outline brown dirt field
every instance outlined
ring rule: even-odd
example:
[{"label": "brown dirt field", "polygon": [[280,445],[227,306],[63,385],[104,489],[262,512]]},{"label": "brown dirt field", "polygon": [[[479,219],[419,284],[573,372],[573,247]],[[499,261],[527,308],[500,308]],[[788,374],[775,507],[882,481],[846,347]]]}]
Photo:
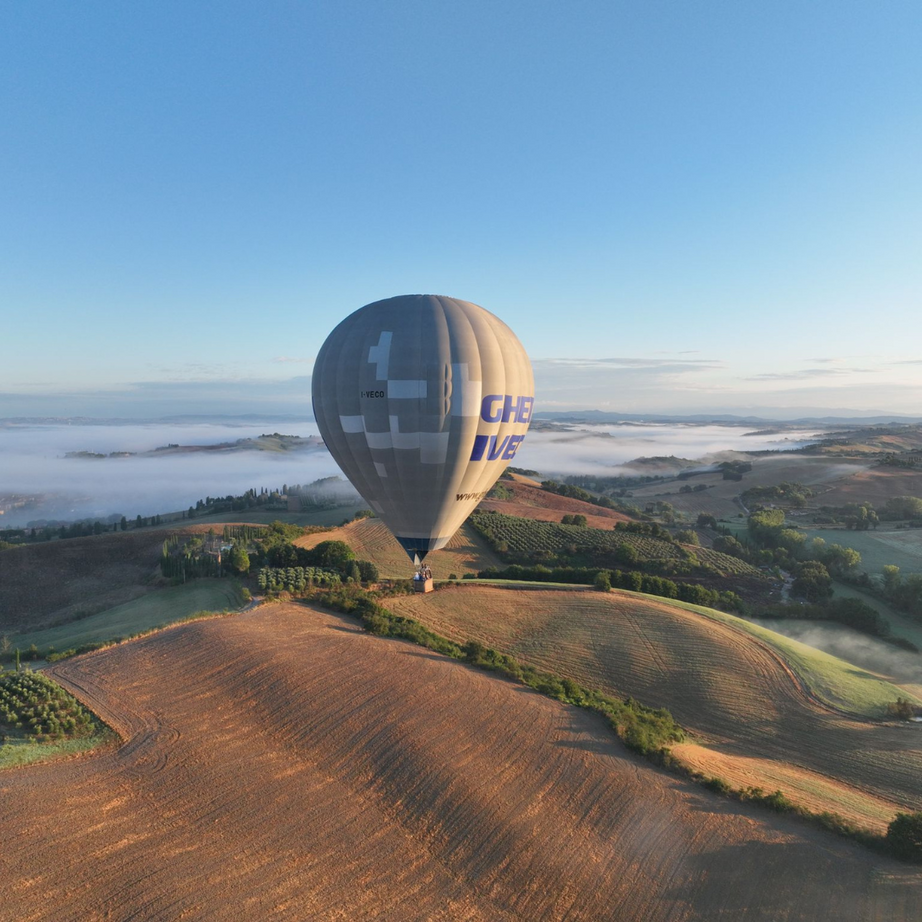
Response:
[{"label": "brown dirt field", "polygon": [[0,633],[39,630],[50,625],[70,621],[79,615],[94,614],[132,600],[162,586],[159,563],[163,541],[170,534],[203,534],[212,529],[220,533],[224,525],[175,523],[174,527],[146,528],[83,538],[57,540],[27,545],[0,553]]},{"label": "brown dirt field", "polygon": [[158,566],[162,545],[168,531],[141,530],[31,544],[0,552],[0,631],[40,629],[56,621],[70,620],[79,612],[93,613],[110,608],[144,594],[159,574]]},{"label": "brown dirt field", "polygon": [[829,811],[833,804],[835,812],[862,827],[883,834],[895,814],[900,809],[898,805],[822,775],[783,762],[729,755],[694,743],[682,743],[673,746],[672,752],[691,767],[707,775],[719,777],[735,788],[760,787],[767,792],[782,790],[788,799],[815,812]]},{"label": "brown dirt field", "polygon": [[95,755],[0,773],[2,913],[16,922],[122,920],[318,920],[652,922],[782,919],[792,922],[899,922],[922,914],[922,870],[896,864],[818,830],[729,802],[650,767],[628,754],[595,717],[410,645],[364,635],[341,616],[278,604],[238,616],[190,624],[58,665],[54,675],[116,726],[126,743]]},{"label": "brown dirt field", "polygon": [[[309,549],[326,540],[340,540],[346,542],[355,552],[358,558],[368,560],[376,564],[383,577],[410,578],[413,574],[413,566],[406,553],[380,519],[363,519],[329,531],[305,536],[296,540],[295,544]],[[446,548],[429,554],[426,559],[436,578],[444,579],[453,572],[459,579],[466,572],[474,572],[491,567],[502,567],[502,563],[482,539],[467,525],[463,525],[453,537]]]},{"label": "brown dirt field", "polygon": [[822,496],[822,503],[826,505],[843,505],[848,503],[869,501],[879,509],[890,499],[900,496],[911,496],[922,497],[922,471],[913,471],[882,468],[874,468],[870,470],[861,471],[838,482],[833,489]]},{"label": "brown dirt field", "polygon": [[527,482],[501,480],[500,484],[515,494],[514,499],[501,500],[489,498],[484,500],[478,508],[482,510],[499,512],[538,520],[559,522],[564,514],[584,514],[590,527],[611,529],[617,521],[631,521],[630,517],[611,509],[597,506],[587,502],[551,493]]},{"label": "brown dirt field", "polygon": [[[647,503],[659,498],[670,503],[679,511],[693,517],[701,512],[713,515],[718,518],[732,518],[743,511],[735,499],[745,490],[756,485],[775,485],[784,482],[798,482],[814,488],[822,496],[812,501],[828,505],[827,493],[834,485],[858,471],[867,471],[868,462],[856,462],[827,456],[793,455],[784,454],[775,456],[752,458],[753,471],[744,475],[743,481],[724,481],[721,475],[713,474],[694,477],[683,483],[653,484],[632,489],[633,497],[627,500],[642,508]],[[677,492],[685,482],[691,485],[708,484],[710,489],[697,493],[684,494]]]},{"label": "brown dirt field", "polygon": [[912,811],[922,809],[922,733],[915,727],[864,722],[836,712],[809,697],[776,654],[745,633],[683,609],[617,592],[609,594],[571,590],[540,591],[472,585],[446,588],[430,596],[388,598],[386,606],[399,614],[416,618],[434,630],[457,639],[474,638],[535,665],[568,676],[590,687],[637,699],[646,705],[667,707],[677,719],[717,752],[731,756],[787,763],[831,778]]}]

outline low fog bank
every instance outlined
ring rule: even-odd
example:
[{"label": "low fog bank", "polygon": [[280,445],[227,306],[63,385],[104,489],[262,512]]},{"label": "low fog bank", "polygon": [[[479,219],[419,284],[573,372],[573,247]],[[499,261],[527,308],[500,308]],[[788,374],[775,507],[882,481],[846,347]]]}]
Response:
[{"label": "low fog bank", "polygon": [[[104,518],[110,515],[147,516],[186,508],[205,496],[239,495],[251,488],[277,488],[285,484],[306,484],[323,477],[338,475],[340,470],[324,448],[286,452],[246,451],[165,454],[161,456],[93,459],[65,458],[65,452],[88,451],[106,454],[119,451],[144,452],[168,445],[214,445],[274,432],[304,437],[318,434],[315,423],[270,422],[249,423],[221,423],[60,426],[19,428],[0,431],[0,494],[47,495],[41,505],[9,510],[0,519],[0,527],[16,527],[38,519]],[[343,485],[343,496],[356,497],[350,486]]]},{"label": "low fog bank", "polygon": [[642,468],[631,468],[627,463],[641,457],[673,456],[695,460],[708,461],[718,454],[730,451],[792,450],[808,444],[817,438],[816,430],[798,430],[761,434],[759,429],[734,426],[674,424],[566,424],[565,428],[535,429],[530,432],[516,455],[516,466],[537,470],[545,475],[586,474],[615,476],[621,474],[650,473]]},{"label": "low fog bank", "polygon": [[869,671],[879,674],[897,683],[915,684],[922,683],[922,656],[896,648],[884,642],[843,626],[789,619],[752,619],[747,620],[835,656]]},{"label": "low fog bank", "polygon": [[[46,424],[0,428],[0,496],[45,494],[43,505],[9,509],[0,518],[0,527],[17,527],[41,519],[105,518],[110,515],[145,516],[183,509],[207,496],[238,495],[251,488],[278,488],[285,484],[304,484],[340,473],[338,467],[324,448],[286,452],[246,451],[164,454],[160,456],[94,459],[64,458],[66,452],[146,452],[168,445],[215,445],[275,432],[303,437],[319,434],[315,422],[280,419],[130,423]],[[579,425],[530,431],[513,463],[549,476],[586,473],[618,474],[631,471],[625,465],[637,457],[673,455],[703,460],[719,452],[798,447],[813,434],[808,432],[754,435],[740,426],[664,424]]]}]

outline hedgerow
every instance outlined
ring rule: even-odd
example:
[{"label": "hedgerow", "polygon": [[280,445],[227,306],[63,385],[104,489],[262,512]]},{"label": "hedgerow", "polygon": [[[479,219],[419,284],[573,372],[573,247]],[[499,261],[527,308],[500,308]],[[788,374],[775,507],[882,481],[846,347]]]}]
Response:
[{"label": "hedgerow", "polygon": [[743,611],[743,602],[739,595],[731,591],[719,591],[695,583],[677,582],[663,577],[646,574],[639,571],[626,571],[587,567],[562,567],[550,568],[539,565],[532,567],[512,565],[505,568],[489,568],[479,572],[479,578],[582,584],[594,584],[598,589],[618,588],[730,611]]},{"label": "hedgerow", "polygon": [[685,733],[667,710],[648,708],[631,698],[617,699],[586,688],[570,680],[519,662],[513,657],[472,641],[461,645],[432,631],[414,619],[393,614],[363,591],[318,593],[317,599],[322,605],[360,617],[366,630],[376,635],[409,640],[427,648],[455,659],[464,660],[474,666],[501,674],[552,698],[600,713],[629,748],[643,755],[655,757],[660,763],[668,761],[668,745],[685,739]]}]

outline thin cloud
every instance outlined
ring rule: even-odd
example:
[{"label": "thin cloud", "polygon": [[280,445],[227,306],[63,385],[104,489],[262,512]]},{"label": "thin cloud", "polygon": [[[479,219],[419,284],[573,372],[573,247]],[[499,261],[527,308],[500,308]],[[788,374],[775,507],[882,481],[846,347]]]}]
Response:
[{"label": "thin cloud", "polygon": [[808,380],[812,378],[839,377],[855,374],[864,374],[873,373],[875,369],[859,368],[810,368],[792,372],[776,372],[764,373],[748,377],[744,380],[759,381]]},{"label": "thin cloud", "polygon": [[660,371],[672,369],[696,370],[702,368],[718,368],[725,367],[725,363],[716,360],[702,359],[664,359],[644,358],[612,357],[595,359],[569,358],[549,358],[533,360],[533,365],[538,366],[595,369],[648,369]]}]

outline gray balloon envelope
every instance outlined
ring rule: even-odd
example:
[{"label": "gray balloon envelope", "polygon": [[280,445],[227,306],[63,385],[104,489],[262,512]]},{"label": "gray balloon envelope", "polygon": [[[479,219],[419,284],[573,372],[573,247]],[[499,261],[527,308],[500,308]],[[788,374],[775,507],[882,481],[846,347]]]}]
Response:
[{"label": "gray balloon envelope", "polygon": [[312,376],[313,412],[326,445],[349,480],[413,558],[444,547],[514,457],[526,433],[535,401],[532,367],[520,341],[499,318],[473,303],[441,296],[406,295],[372,303],[351,314],[334,329],[320,349]]}]

